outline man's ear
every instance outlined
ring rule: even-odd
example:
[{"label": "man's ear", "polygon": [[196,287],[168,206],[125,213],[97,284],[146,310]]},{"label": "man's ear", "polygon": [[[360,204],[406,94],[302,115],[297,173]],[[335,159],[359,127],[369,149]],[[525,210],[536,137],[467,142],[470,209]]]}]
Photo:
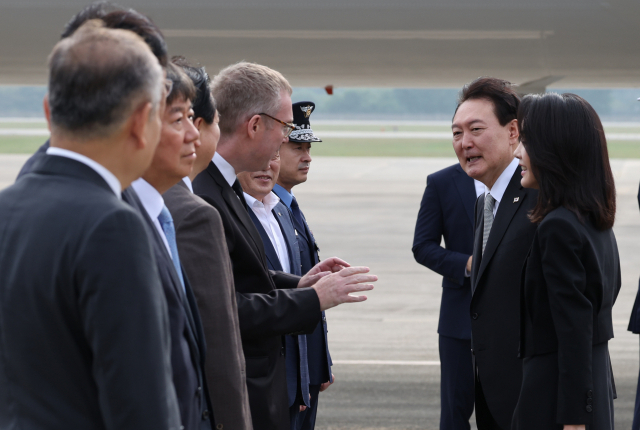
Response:
[{"label": "man's ear", "polygon": [[510,145],[513,145],[515,150],[515,148],[519,143],[519,134],[518,123],[517,119],[513,119],[508,125],[509,137],[509,141]]},{"label": "man's ear", "polygon": [[51,115],[48,96],[48,93],[44,95],[43,102],[43,108],[49,131],[51,131]]},{"label": "man's ear", "polygon": [[140,105],[132,114],[128,123],[129,133],[136,148],[141,149],[145,148],[149,143],[147,140],[147,130],[150,125],[151,119],[153,107],[151,102],[147,102]]},{"label": "man's ear", "polygon": [[248,136],[252,139],[254,139],[259,132],[264,126],[264,124],[260,115],[253,115],[249,120],[247,126],[247,132]]},{"label": "man's ear", "polygon": [[194,121],[193,123],[196,128],[200,131],[200,127],[201,127],[204,121],[204,118],[202,117],[197,117]]}]

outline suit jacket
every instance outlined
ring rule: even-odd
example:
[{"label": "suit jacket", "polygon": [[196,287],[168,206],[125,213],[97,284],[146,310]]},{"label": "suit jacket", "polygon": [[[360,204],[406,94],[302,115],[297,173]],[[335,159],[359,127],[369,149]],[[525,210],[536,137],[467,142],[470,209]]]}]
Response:
[{"label": "suit jacket", "polygon": [[557,385],[558,401],[552,422],[592,424],[593,415],[588,407],[599,408],[597,404],[591,405],[589,392],[594,390],[595,373],[609,373],[612,369],[596,366],[592,361],[592,347],[613,338],[612,309],[621,286],[620,264],[616,240],[612,229],[598,231],[590,221],[580,222],[574,213],[561,206],[547,214],[537,229],[523,273],[521,307],[521,356],[529,357],[557,352],[557,360],[553,364],[558,371],[556,380],[546,381],[550,385]]},{"label": "suit jacket", "polygon": [[[286,370],[287,386],[289,407],[294,405],[299,387],[304,406],[309,406],[309,376],[307,356],[307,346],[306,335],[285,335],[284,340],[285,344]],[[290,271],[294,274],[300,276],[301,268],[299,247],[297,241],[297,236],[291,216],[285,205],[280,202],[273,208],[272,212],[280,227],[286,244],[290,265]],[[270,238],[259,220],[253,211],[249,210],[248,212],[262,239],[269,269],[276,271],[284,271]]]},{"label": "suit jacket", "polygon": [[[471,339],[471,324],[469,316],[469,308],[471,300],[471,290],[470,277],[465,277],[466,264],[473,251],[474,208],[476,200],[476,193],[473,179],[466,174],[458,163],[428,176],[427,181],[416,224],[412,251],[417,262],[443,276],[441,305],[438,329],[438,334],[459,339]],[[446,247],[440,246],[442,237]]]},{"label": "suit jacket", "polygon": [[171,378],[170,339],[166,300],[161,289],[152,247],[142,219],[130,206],[120,201],[99,174],[84,164],[64,157],[44,155],[32,166],[34,170],[0,193],[0,325],[0,428],[57,429],[179,429],[180,419],[176,395]]},{"label": "suit jacket", "polygon": [[216,209],[191,192],[182,180],[163,195],[164,200],[173,217],[179,253],[183,266],[191,284],[201,316],[207,346],[205,367],[210,396],[215,418],[216,428],[246,430],[252,430],[251,417],[246,382],[246,368],[241,341],[232,270],[220,215]]},{"label": "suit jacket", "polygon": [[210,411],[207,387],[204,375],[205,349],[204,335],[198,310],[188,278],[183,269],[184,290],[164,242],[133,188],[131,187],[123,191],[123,199],[137,210],[146,222],[148,233],[152,238],[152,244],[163,290],[167,301],[171,334],[171,363],[173,371],[173,380],[180,408],[182,423],[185,430],[196,429],[211,429]]},{"label": "suit jacket", "polygon": [[[319,385],[328,381],[333,382],[332,374],[331,370],[332,362],[328,346],[328,341],[327,336],[328,332],[326,315],[323,310],[321,317],[312,333],[306,336],[307,344],[307,357],[308,363],[310,384],[315,385]],[[300,250],[301,272],[304,275],[320,261],[319,256],[319,249],[314,236],[306,221],[306,219],[302,213],[302,225],[295,217],[291,216],[296,231]],[[286,190],[277,184],[272,191],[282,199]],[[290,207],[286,207],[290,212]]]},{"label": "suit jacket", "polygon": [[319,318],[320,312],[319,299],[313,288],[296,288],[300,278],[286,273],[269,271],[262,240],[246,209],[246,205],[226,181],[212,161],[206,170],[197,176],[193,183],[194,192],[217,209],[221,216],[233,269],[240,326],[247,369],[247,385],[254,429],[289,429],[289,416],[285,370],[285,358],[281,335],[311,331]]},{"label": "suit jacket", "polygon": [[522,364],[518,358],[520,310],[520,292],[521,272],[537,226],[529,220],[528,213],[536,204],[537,190],[523,188],[520,184],[522,170],[518,167],[506,189],[498,208],[483,256],[482,251],[482,239],[484,224],[484,194],[477,199],[475,210],[476,219],[472,271],[472,296],[470,308],[472,336],[472,349],[482,387],[489,409],[501,428],[509,429],[521,386],[522,376]]},{"label": "suit jacket", "polygon": [[[639,286],[637,294],[632,310],[628,327],[628,330],[636,334],[640,334],[640,281]],[[638,200],[639,208],[640,206],[640,188],[637,196]]]},{"label": "suit jacket", "polygon": [[32,170],[36,162],[43,158],[46,154],[46,150],[50,147],[50,142],[48,139],[44,144],[40,146],[36,152],[27,160],[21,169],[16,179],[20,178]]}]

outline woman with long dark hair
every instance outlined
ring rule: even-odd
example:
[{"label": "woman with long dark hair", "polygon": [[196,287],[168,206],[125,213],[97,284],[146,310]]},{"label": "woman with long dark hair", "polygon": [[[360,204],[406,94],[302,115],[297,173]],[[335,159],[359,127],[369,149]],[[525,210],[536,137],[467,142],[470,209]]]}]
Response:
[{"label": "woman with long dark hair", "polygon": [[519,108],[518,119],[521,143],[515,153],[522,167],[522,186],[539,189],[537,204],[530,215],[531,220],[539,225],[528,257],[524,267],[521,294],[521,326],[520,355],[523,360],[523,382],[512,425],[512,429],[585,429],[596,430],[613,429],[613,402],[615,390],[607,343],[613,336],[612,309],[621,285],[619,258],[616,240],[612,228],[615,219],[616,201],[614,180],[609,162],[606,140],[600,119],[590,104],[576,94],[549,94],[525,96]]}]

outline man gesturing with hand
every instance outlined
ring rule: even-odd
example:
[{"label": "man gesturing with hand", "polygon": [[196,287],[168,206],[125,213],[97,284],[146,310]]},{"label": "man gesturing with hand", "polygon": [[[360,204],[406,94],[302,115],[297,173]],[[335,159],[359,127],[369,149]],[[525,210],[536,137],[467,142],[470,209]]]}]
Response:
[{"label": "man gesturing with hand", "polygon": [[218,210],[223,223],[228,250],[232,264],[242,344],[246,362],[246,378],[254,430],[288,430],[290,427],[283,338],[285,334],[311,333],[316,326],[322,311],[342,303],[364,301],[366,297],[351,297],[350,293],[370,290],[377,277],[368,274],[368,268],[354,267],[337,258],[331,258],[319,263],[303,277],[269,270],[261,237],[249,215],[241,186],[236,177],[236,173],[266,170],[269,163],[292,130],[291,86],[281,74],[265,66],[242,62],[228,67],[213,79],[212,92],[218,104],[221,136],[212,162],[193,182],[194,192]]}]

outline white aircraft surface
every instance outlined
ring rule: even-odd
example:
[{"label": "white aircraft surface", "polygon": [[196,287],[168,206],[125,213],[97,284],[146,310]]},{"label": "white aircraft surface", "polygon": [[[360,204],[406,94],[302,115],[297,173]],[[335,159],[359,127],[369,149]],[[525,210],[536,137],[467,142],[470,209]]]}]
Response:
[{"label": "white aircraft surface", "polygon": [[[521,91],[534,92],[552,84],[564,87],[632,87],[640,84],[640,0],[238,0],[120,0],[121,4],[147,14],[163,29],[172,55],[182,55],[207,67],[212,73],[240,59],[262,63],[282,71],[294,86],[457,87],[481,75],[498,76],[523,85]],[[0,84],[45,84],[47,56],[69,18],[89,2],[85,0],[0,0]]]}]

